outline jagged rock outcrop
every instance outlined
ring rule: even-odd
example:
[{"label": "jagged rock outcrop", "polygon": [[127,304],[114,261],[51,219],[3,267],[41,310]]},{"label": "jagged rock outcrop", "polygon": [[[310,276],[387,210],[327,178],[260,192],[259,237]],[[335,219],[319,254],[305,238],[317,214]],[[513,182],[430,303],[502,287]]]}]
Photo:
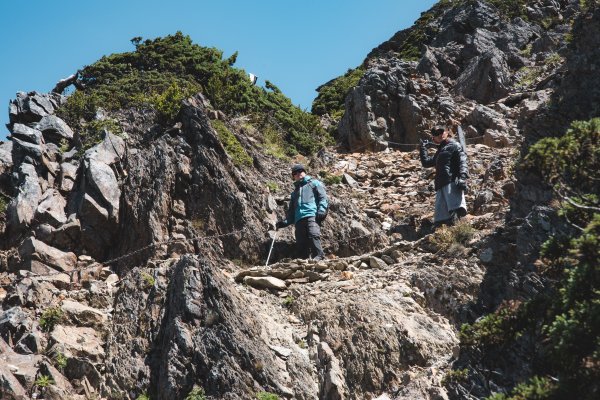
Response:
[{"label": "jagged rock outcrop", "polygon": [[[123,323],[111,338],[108,350],[111,361],[107,364],[109,385],[125,391],[130,389],[129,385],[148,385],[148,394],[159,399],[181,398],[196,385],[204,387],[207,394],[216,398],[250,398],[254,392],[263,390],[280,393],[284,398],[309,399],[316,397],[317,388],[307,353],[297,345],[285,331],[288,327],[264,314],[265,310],[254,306],[233,288],[209,260],[187,256],[159,268],[156,285],[151,296],[161,301],[148,310],[133,310],[141,304],[139,297],[148,295],[133,285],[125,288],[118,296],[121,305],[115,311],[115,321],[138,321],[142,318],[151,324],[148,334],[141,335],[130,328],[140,325]],[[149,354],[149,363],[132,368],[123,362],[128,362],[127,353],[139,352],[140,344]],[[287,349],[284,353],[270,350],[269,346]]]},{"label": "jagged rock outcrop", "polygon": [[[598,102],[596,79],[598,11],[576,25],[569,55],[563,54],[568,21],[574,14],[574,1],[544,1],[528,3],[527,18],[506,19],[484,1],[470,1],[436,14],[427,23],[425,46],[418,61],[399,60],[395,52],[411,32],[400,32],[369,55],[366,74],[346,98],[346,112],[339,125],[339,140],[355,153],[342,154],[326,149],[305,162],[313,175],[340,178],[341,184],[328,183],[330,215],[323,224],[323,243],[329,259],[317,262],[293,259],[293,229],[273,231],[274,223],[285,209],[291,187],[288,163],[267,155],[241,117],[234,118],[214,109],[201,93],[184,101],[174,123],[169,128],[155,123],[154,113],[132,109],[99,113],[97,119],[114,118],[128,134],[104,131],[101,142],[81,150],[77,132],[54,114],[65,99],[57,94],[19,93],[10,106],[10,142],[0,144],[0,190],[9,198],[0,264],[0,397],[137,399],[142,393],[158,399],[182,399],[195,388],[203,388],[209,399],[252,399],[262,390],[289,399],[414,399],[483,398],[511,386],[528,371],[528,361],[516,357],[503,365],[502,379],[485,375],[472,353],[459,348],[458,329],[508,299],[522,299],[545,290],[535,267],[539,246],[558,226],[556,212],[542,204],[551,198],[549,188],[539,186],[536,176],[515,175],[513,164],[518,145],[566,127],[566,109],[583,119],[595,114]],[[414,146],[433,124],[455,119],[466,131],[470,173],[466,226],[471,235],[461,242],[441,243],[442,234],[430,235],[434,196],[431,171],[421,167]],[[251,165],[238,166],[213,127],[213,118],[228,126],[252,159]],[[452,367],[469,368],[471,388],[447,384],[446,373]],[[270,242],[275,241],[269,266],[263,266]],[[43,376],[55,382],[45,388],[34,382]],[[554,21],[550,30],[539,25],[547,17]],[[539,74],[527,81],[529,69]]]},{"label": "jagged rock outcrop", "polygon": [[[474,106],[467,100],[473,100],[482,105],[500,102],[514,89],[516,81],[514,75],[523,68],[541,68],[547,58],[564,48],[564,40],[558,40],[564,32],[560,26],[549,32],[540,26],[543,19],[560,21],[576,7],[572,2],[538,2],[527,9],[530,14],[528,21],[518,17],[508,20],[494,7],[482,1],[463,2],[455,8],[437,4],[435,13],[418,28],[427,32],[421,59],[415,64],[405,63],[400,65],[396,56],[412,38],[407,30],[400,32],[387,42],[372,51],[365,62],[367,70],[356,88],[351,89],[346,98],[346,112],[339,123],[338,131],[341,141],[350,151],[367,149],[376,150],[395,144],[405,145],[417,143],[419,138],[426,136],[431,125],[452,121],[466,126],[465,118]],[[485,136],[486,144],[501,147],[514,143],[514,139],[506,138],[508,132],[500,130],[487,132],[477,127],[477,136]],[[504,117],[517,122],[513,115]]]},{"label": "jagged rock outcrop", "polygon": [[11,101],[9,105],[9,110],[10,124],[20,123],[23,124],[38,122],[47,115],[54,114],[56,110],[65,101],[65,97],[57,93],[43,94],[35,92],[26,93],[18,91],[16,99]]}]

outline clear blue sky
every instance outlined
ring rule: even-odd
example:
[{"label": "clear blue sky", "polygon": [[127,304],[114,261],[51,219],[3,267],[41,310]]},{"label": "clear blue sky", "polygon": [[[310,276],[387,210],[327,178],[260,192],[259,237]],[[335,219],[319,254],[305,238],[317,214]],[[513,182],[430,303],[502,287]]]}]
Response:
[{"label": "clear blue sky", "polygon": [[0,37],[2,37],[0,67],[0,140],[8,133],[4,125],[8,122],[8,104],[17,91],[47,92],[53,88],[56,82],[105,55],[134,50],[130,39],[139,35],[145,39],[172,34],[179,30],[190,36],[196,44],[222,49],[226,58],[235,51],[239,51],[236,66],[259,76],[259,85],[267,79],[275,84],[298,105],[309,110],[318,86],[360,64],[370,50],[400,30],[411,26],[421,13],[429,9],[436,1],[432,0],[308,0],[301,1],[275,0],[209,0],[111,0],[93,1],[1,0],[0,5]]}]

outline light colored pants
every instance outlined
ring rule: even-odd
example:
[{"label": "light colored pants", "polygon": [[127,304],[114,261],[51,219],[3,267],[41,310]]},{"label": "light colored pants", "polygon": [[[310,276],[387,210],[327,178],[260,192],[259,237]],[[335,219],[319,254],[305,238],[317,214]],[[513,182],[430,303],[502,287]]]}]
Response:
[{"label": "light colored pants", "polygon": [[456,211],[460,217],[466,215],[466,200],[463,191],[458,188],[455,183],[450,183],[436,191],[436,195],[434,217],[434,223],[446,221],[452,218],[451,212],[456,210]]}]

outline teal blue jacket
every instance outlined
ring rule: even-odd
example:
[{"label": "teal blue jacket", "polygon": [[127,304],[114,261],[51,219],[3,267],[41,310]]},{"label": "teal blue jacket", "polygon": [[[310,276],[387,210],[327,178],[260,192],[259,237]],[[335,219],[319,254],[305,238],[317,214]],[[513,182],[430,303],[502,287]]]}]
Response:
[{"label": "teal blue jacket", "polygon": [[296,223],[302,219],[308,217],[314,217],[319,213],[327,213],[328,201],[324,185],[319,181],[307,175],[303,179],[294,182],[295,190],[291,193],[291,197],[287,214],[287,218],[283,221],[286,226]]}]

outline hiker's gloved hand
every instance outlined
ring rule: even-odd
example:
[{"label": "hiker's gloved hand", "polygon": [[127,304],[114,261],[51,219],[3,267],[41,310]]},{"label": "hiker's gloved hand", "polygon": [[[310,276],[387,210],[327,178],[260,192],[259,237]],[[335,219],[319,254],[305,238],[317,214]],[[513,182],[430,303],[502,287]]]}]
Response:
[{"label": "hiker's gloved hand", "polygon": [[421,148],[428,148],[436,146],[435,143],[434,143],[427,139],[420,139],[420,144]]},{"label": "hiker's gloved hand", "polygon": [[326,215],[326,214],[322,212],[318,212],[315,218],[317,223],[320,223],[325,219]]},{"label": "hiker's gloved hand", "polygon": [[460,178],[456,180],[456,185],[458,188],[459,189],[466,193],[468,190],[468,186],[465,179],[460,179]]},{"label": "hiker's gloved hand", "polygon": [[283,228],[287,226],[285,222],[281,220],[280,220],[278,221],[277,221],[275,226],[277,230],[278,229]]}]

